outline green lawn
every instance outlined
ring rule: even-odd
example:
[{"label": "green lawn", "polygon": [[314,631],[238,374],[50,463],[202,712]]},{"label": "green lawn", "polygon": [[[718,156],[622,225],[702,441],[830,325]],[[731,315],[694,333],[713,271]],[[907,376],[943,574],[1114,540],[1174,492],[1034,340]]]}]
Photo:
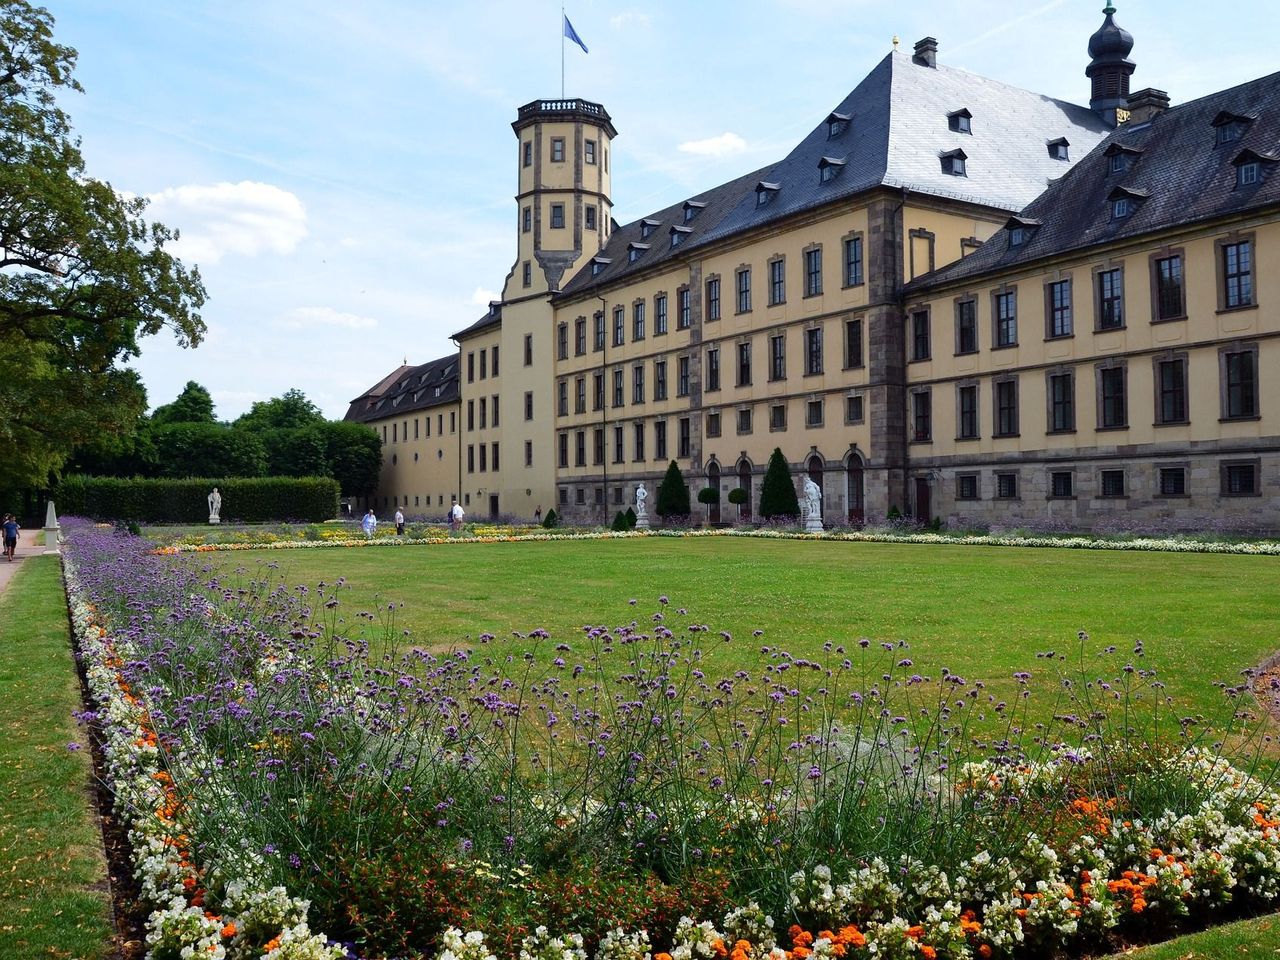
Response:
[{"label": "green lawn", "polygon": [[1280,950],[1280,916],[1272,915],[1266,917],[1238,922],[1147,947],[1125,952],[1115,956],[1143,960],[1236,960],[1243,957],[1275,956]]},{"label": "green lawn", "polygon": [[910,641],[917,671],[947,667],[973,679],[997,680],[1042,665],[1033,654],[1046,649],[1075,652],[1077,631],[1089,631],[1091,651],[1113,643],[1126,651],[1140,638],[1175,695],[1200,709],[1221,700],[1212,681],[1232,680],[1280,646],[1280,560],[1265,557],[715,538],[685,539],[648,538],[576,542],[538,542],[211,554],[208,561],[223,569],[257,570],[262,562],[276,563],[288,583],[309,584],[346,577],[343,609],[350,611],[403,602],[397,627],[409,628],[414,645],[466,645],[481,633],[546,628],[558,639],[572,640],[584,623],[614,625],[651,614],[661,593],[689,611],[689,619],[744,638],[755,628],[796,655],[813,654],[824,641],[845,642],[862,637]]},{"label": "green lawn", "polygon": [[80,708],[80,691],[70,652],[66,609],[57,557],[29,558],[0,598],[0,957],[10,960],[33,958],[95,958],[107,955],[112,934],[105,884],[106,875],[100,834],[88,791],[91,772],[88,751],[70,752],[67,743],[83,740],[70,714]]}]

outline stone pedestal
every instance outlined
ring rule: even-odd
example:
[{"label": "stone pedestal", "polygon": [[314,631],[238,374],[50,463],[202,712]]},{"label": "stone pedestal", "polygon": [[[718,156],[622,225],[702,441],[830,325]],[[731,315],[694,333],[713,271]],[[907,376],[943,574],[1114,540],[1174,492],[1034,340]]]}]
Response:
[{"label": "stone pedestal", "polygon": [[804,528],[806,533],[821,533],[825,531],[822,523],[821,517],[816,515],[806,518]]},{"label": "stone pedestal", "polygon": [[214,515],[210,515],[208,522],[209,524],[213,524],[215,525],[220,524],[220,518]]},{"label": "stone pedestal", "polygon": [[649,520],[647,516],[641,516],[637,518],[635,529],[638,530],[650,530],[650,525]]},{"label": "stone pedestal", "polygon": [[59,554],[60,526],[57,520],[54,502],[50,501],[47,506],[45,525],[43,529],[46,549],[45,554]]}]

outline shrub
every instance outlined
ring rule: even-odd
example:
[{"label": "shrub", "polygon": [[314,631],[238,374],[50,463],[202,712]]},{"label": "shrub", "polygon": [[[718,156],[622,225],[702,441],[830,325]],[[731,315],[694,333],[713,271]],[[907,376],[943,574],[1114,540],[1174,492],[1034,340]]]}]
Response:
[{"label": "shrub", "polygon": [[626,514],[621,510],[616,513],[611,526],[611,530],[615,532],[627,532],[630,528],[627,519]]},{"label": "shrub", "polygon": [[145,523],[170,522],[203,523],[208,519],[207,495],[216,485],[223,499],[222,518],[246,522],[260,522],[285,519],[321,522],[338,516],[338,483],[330,478],[211,478],[155,479],[70,476],[62,480],[54,496],[60,511],[101,520],[128,520]]},{"label": "shrub", "polygon": [[699,502],[705,505],[712,505],[720,502],[720,494],[718,489],[714,487],[708,486],[699,490],[697,498]]},{"label": "shrub", "polygon": [[775,448],[770,458],[762,486],[760,505],[760,517],[765,518],[784,517],[799,518],[800,510],[798,499],[787,461],[779,448]]},{"label": "shrub", "polygon": [[736,488],[728,492],[727,499],[730,504],[740,506],[748,502],[748,494],[746,490],[741,488]]},{"label": "shrub", "polygon": [[887,515],[887,519],[891,521],[901,520],[902,514],[896,503],[890,506]]},{"label": "shrub", "polygon": [[635,529],[637,525],[637,516],[633,507],[628,507],[625,514],[628,529]]},{"label": "shrub", "polygon": [[687,516],[692,512],[688,488],[677,463],[672,460],[665,475],[658,488],[656,511],[657,515],[664,518]]},{"label": "shrub", "polygon": [[547,511],[541,525],[546,529],[553,529],[559,525],[559,519],[553,507]]}]

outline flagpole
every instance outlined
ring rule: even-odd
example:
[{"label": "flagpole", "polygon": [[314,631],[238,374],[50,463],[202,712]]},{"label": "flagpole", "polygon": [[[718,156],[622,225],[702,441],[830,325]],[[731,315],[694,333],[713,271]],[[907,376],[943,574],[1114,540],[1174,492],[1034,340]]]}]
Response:
[{"label": "flagpole", "polygon": [[565,68],[564,27],[565,19],[564,6],[563,1],[561,10],[562,16],[560,27],[560,38],[562,58],[561,83],[561,99],[565,98]]}]

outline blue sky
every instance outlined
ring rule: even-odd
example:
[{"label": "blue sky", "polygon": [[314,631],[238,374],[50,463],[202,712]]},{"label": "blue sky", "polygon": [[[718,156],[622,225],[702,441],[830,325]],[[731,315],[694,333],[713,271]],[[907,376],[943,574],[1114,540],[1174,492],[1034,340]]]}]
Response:
[{"label": "blue sky", "polygon": [[[190,378],[211,389],[220,418],[232,419],[259,400],[299,387],[331,417],[404,359],[417,364],[454,350],[448,336],[480,316],[515,260],[517,150],[510,124],[520,103],[561,94],[560,4],[543,0],[416,0],[219,0],[49,0],[58,39],[80,50],[78,74],[87,94],[66,99],[92,175],[153,200],[151,215],[182,231],[180,254],[199,265],[209,291],[207,340],[196,350],[179,349],[168,335],[147,339],[137,362],[153,406],[170,401]],[[1062,99],[1088,102],[1086,40],[1102,21],[1099,0],[880,3],[869,0],[572,0],[566,11],[591,52],[566,48],[566,94],[603,102],[620,132],[612,152],[615,217],[623,223],[781,157],[889,51],[895,34],[907,50],[923,35],[938,38],[940,61]],[[1121,0],[1116,20],[1135,35],[1133,88],[1164,88],[1177,103],[1274,71],[1274,10],[1265,0],[1239,0],[1226,8],[1177,0]]]}]

